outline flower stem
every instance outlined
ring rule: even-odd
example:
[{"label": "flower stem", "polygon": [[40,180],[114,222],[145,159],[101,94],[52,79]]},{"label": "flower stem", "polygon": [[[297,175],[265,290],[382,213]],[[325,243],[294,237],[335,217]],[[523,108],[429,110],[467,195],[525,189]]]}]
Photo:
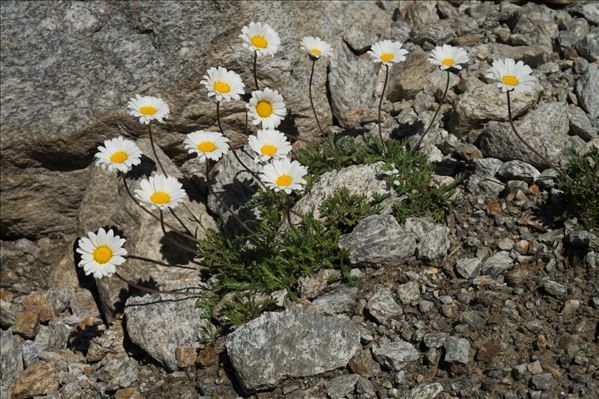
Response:
[{"label": "flower stem", "polygon": [[[157,153],[156,146],[153,139],[153,135],[152,132],[151,127],[148,123],[148,129],[150,141],[151,146],[154,157],[160,169],[165,176],[169,176],[168,175],[164,166],[160,160]],[[201,225],[201,221],[196,217],[189,206],[185,203],[182,204],[182,205],[196,222],[200,225]]]},{"label": "flower stem", "polygon": [[204,297],[197,293],[193,293],[181,291],[165,291],[153,288],[145,287],[123,277],[118,273],[114,273],[118,278],[130,286],[139,290],[152,294],[161,294],[178,295],[192,297]]},{"label": "flower stem", "polygon": [[[186,251],[197,257],[198,253],[197,249],[194,249],[186,245],[180,243],[168,236],[165,226],[164,222],[164,218],[162,210],[160,210],[160,224],[165,238],[170,242],[177,247]],[[177,233],[177,230],[173,232]]]},{"label": "flower stem", "polygon": [[447,94],[450,80],[450,73],[448,69],[446,72],[447,73],[447,77],[446,84],[443,95],[441,99],[433,117],[427,128],[419,140],[414,147],[414,151],[418,150],[424,138],[430,130],[434,123],[443,104]]},{"label": "flower stem", "polygon": [[163,165],[158,156],[157,151],[155,147],[151,126],[152,125],[148,124],[148,130],[150,141],[151,146],[156,162],[164,175],[167,176],[167,173]]},{"label": "flower stem", "polygon": [[180,218],[174,211],[172,208],[168,208],[170,212],[173,216],[179,223],[184,229],[188,234],[193,236],[193,234],[191,231]]},{"label": "flower stem", "polygon": [[382,131],[382,125],[381,127],[382,121],[381,115],[382,103],[384,98],[384,94],[386,89],[387,82],[388,80],[389,66],[385,64],[385,77],[383,89],[379,103],[378,110],[378,131],[381,142],[383,153],[384,156],[387,151],[386,150],[386,145],[383,138]]},{"label": "flower stem", "polygon": [[319,121],[315,107],[313,102],[312,91],[312,85],[314,72],[317,59],[314,58],[310,61],[312,61],[311,71],[309,81],[309,98],[311,107],[320,133],[322,134],[323,131]]},{"label": "flower stem", "polygon": [[259,90],[259,87],[257,75],[257,52],[254,52],[253,67],[253,73],[256,90]]},{"label": "flower stem", "polygon": [[[542,155],[524,140],[524,138],[520,135],[515,126],[513,120],[511,108],[510,90],[506,91],[507,96],[508,114],[509,118],[509,122],[512,129],[514,133],[523,144],[533,153],[538,157],[544,161],[546,165],[550,167],[554,167],[552,163],[547,158]],[[563,173],[560,168],[555,168],[558,170]]]}]

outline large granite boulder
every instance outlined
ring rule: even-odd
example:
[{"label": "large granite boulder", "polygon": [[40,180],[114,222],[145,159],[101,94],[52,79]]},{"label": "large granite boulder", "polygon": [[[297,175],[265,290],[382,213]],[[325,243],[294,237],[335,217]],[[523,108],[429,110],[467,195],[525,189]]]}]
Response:
[{"label": "large granite boulder", "polygon": [[[281,128],[288,133],[309,138],[319,135],[308,100],[308,80],[311,64],[308,58],[300,49],[300,39],[307,35],[319,36],[331,43],[339,52],[371,73],[374,67],[371,62],[346,51],[343,45],[368,46],[390,28],[393,14],[366,2],[285,2],[281,3],[257,2],[228,3],[216,2],[80,2],[40,3],[12,1],[2,3],[2,80],[1,85],[2,161],[3,175],[11,177],[2,180],[2,237],[36,237],[51,232],[76,233],[76,212],[88,174],[84,169],[91,163],[96,146],[104,139],[120,135],[139,138],[147,130],[126,113],[126,102],[136,93],[162,96],[171,106],[171,116],[158,130],[157,140],[170,155],[183,156],[182,134],[199,129],[216,129],[215,106],[199,82],[209,67],[221,65],[240,73],[248,89],[254,90],[251,72],[252,54],[243,47],[239,36],[242,26],[255,19],[268,23],[281,35],[282,49],[273,57],[260,58],[258,65],[258,76],[261,86],[270,86],[282,92],[289,113]],[[328,81],[328,60],[323,58],[317,66],[314,78],[313,95],[316,110],[324,127],[331,126],[333,119],[327,95],[332,84]],[[236,141],[241,140],[245,115],[243,102],[231,102],[222,107],[224,130]],[[330,91],[339,96],[338,103],[347,102],[348,96],[363,92],[373,92],[372,80],[342,79]],[[338,117],[347,111],[337,106]],[[355,41],[358,36],[368,43]]]}]

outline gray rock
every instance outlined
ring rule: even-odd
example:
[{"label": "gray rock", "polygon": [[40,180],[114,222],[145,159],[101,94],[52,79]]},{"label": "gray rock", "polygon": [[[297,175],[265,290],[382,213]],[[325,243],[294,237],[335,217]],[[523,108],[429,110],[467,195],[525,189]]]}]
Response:
[{"label": "gray rock", "polygon": [[332,399],[341,399],[345,398],[347,394],[353,393],[357,382],[360,376],[355,374],[345,374],[334,378],[326,383],[326,387],[327,395]]},{"label": "gray rock", "polygon": [[84,288],[80,288],[75,291],[73,296],[70,301],[69,305],[74,318],[81,319],[89,317],[99,318],[101,315],[93,295],[90,290]]},{"label": "gray rock", "polygon": [[40,352],[45,351],[50,351],[57,352],[67,347],[68,340],[71,333],[71,327],[59,321],[48,326],[40,325],[40,330],[36,336],[34,341],[25,341],[22,348],[23,354],[23,360],[25,368],[29,367],[33,363],[38,360]]},{"label": "gray rock", "polygon": [[581,40],[577,42],[574,46],[578,53],[587,59],[588,61],[593,62],[599,59],[599,27],[593,27],[589,33]]},{"label": "gray rock", "polygon": [[551,280],[544,280],[543,283],[543,287],[544,289],[548,294],[558,298],[563,297],[567,292],[567,287],[555,281]]},{"label": "gray rock", "polygon": [[557,25],[554,21],[554,16],[551,10],[531,4],[522,7],[519,13],[516,14],[517,20],[510,37],[511,44],[523,44],[531,46],[538,46],[543,48],[550,53],[553,51],[553,40],[558,36],[558,29]]},{"label": "gray rock", "polygon": [[597,64],[591,63],[588,68],[587,72],[577,81],[575,89],[578,99],[582,107],[589,113],[591,120],[596,122],[599,117],[599,67]]},{"label": "gray rock", "polygon": [[386,324],[393,318],[397,317],[403,313],[401,306],[396,302],[391,291],[387,288],[382,286],[375,287],[375,293],[368,300],[366,307],[369,314],[382,324]]},{"label": "gray rock", "polygon": [[364,377],[360,377],[357,381],[355,391],[358,399],[373,399],[377,397],[375,389],[373,384],[368,378]]},{"label": "gray rock", "polygon": [[555,169],[547,169],[540,173],[539,177],[535,183],[541,188],[549,190],[554,187],[557,180],[559,176],[559,172]]},{"label": "gray rock", "polygon": [[[568,135],[569,128],[568,109],[566,104],[554,102],[545,102],[528,114],[520,121],[515,123],[519,133],[527,143],[547,158],[551,162],[557,162],[566,155],[573,146],[573,141]],[[551,167],[533,153],[516,137],[508,123],[488,122],[478,140],[479,147],[485,156],[497,158],[504,161],[519,160],[526,162],[538,168]]]},{"label": "gray rock", "polygon": [[495,176],[498,171],[503,164],[503,161],[493,158],[473,159],[474,172],[468,179],[467,187],[469,191],[475,193],[480,191],[495,196],[497,195],[505,189],[505,185],[499,180]]},{"label": "gray rock", "polygon": [[540,174],[538,170],[531,165],[521,161],[516,160],[512,161],[509,161],[503,164],[501,168],[498,170],[497,175],[501,178],[505,180],[522,180],[529,184],[531,184],[537,179]]},{"label": "gray rock", "polygon": [[107,390],[116,390],[120,388],[125,388],[133,385],[133,384],[138,378],[139,367],[136,361],[125,352],[121,352],[114,357],[108,362],[96,371],[94,375],[98,380],[107,384]]},{"label": "gray rock", "polygon": [[378,75],[376,65],[354,55],[345,43],[341,42],[334,49],[336,57],[331,60],[329,78],[331,94],[331,107],[335,116],[338,120],[342,127],[358,126],[363,117],[370,114],[377,98],[376,93]]},{"label": "gray rock", "polygon": [[591,3],[584,4],[579,7],[577,11],[581,14],[588,20],[596,25],[599,25],[599,5],[591,2]]},{"label": "gray rock", "polygon": [[420,359],[420,352],[410,343],[398,338],[394,339],[396,340],[390,341],[387,339],[381,339],[381,342],[379,346],[373,349],[373,354],[376,360],[384,367],[390,370],[399,371],[405,368],[411,363]]},{"label": "gray rock", "polygon": [[449,336],[449,334],[448,333],[440,332],[432,332],[434,333],[429,333],[425,335],[423,341],[427,348],[435,349],[440,347],[443,346],[446,340]]},{"label": "gray rock", "polygon": [[456,263],[455,268],[457,273],[464,278],[468,279],[476,277],[479,275],[482,267],[481,261],[477,258],[467,258],[463,259],[459,259]]},{"label": "gray rock", "polygon": [[17,343],[10,327],[8,330],[0,332],[0,368],[2,372],[0,376],[0,397],[3,399],[7,399],[9,398],[12,386],[15,376],[23,370],[22,349]]},{"label": "gray rock", "polygon": [[532,388],[537,389],[542,391],[546,391],[550,390],[554,382],[553,378],[551,373],[542,373],[533,376],[531,380],[531,384]]},{"label": "gray rock", "polygon": [[565,24],[566,29],[559,32],[558,38],[559,42],[562,47],[573,47],[588,34],[589,30],[589,24],[585,19],[581,18],[574,18]]},{"label": "gray rock", "polygon": [[514,262],[510,255],[509,251],[500,251],[485,260],[482,266],[481,274],[490,276],[495,277],[499,276],[503,274],[513,266]]},{"label": "gray rock", "polygon": [[374,215],[366,218],[357,225],[352,232],[341,237],[339,243],[339,247],[348,251],[351,264],[367,264],[377,266],[384,264],[400,265],[406,258],[413,256],[416,249],[416,235],[402,228],[392,215]]},{"label": "gray rock", "polygon": [[[356,165],[324,173],[313,185],[310,191],[295,204],[293,210],[302,215],[308,212],[313,212],[315,219],[321,219],[319,207],[326,198],[334,195],[341,189],[345,187],[352,195],[365,195],[369,201],[374,194],[382,194],[387,193],[386,184],[384,176],[381,176],[381,163],[366,165]],[[300,221],[299,216],[292,214],[292,222],[297,223]]]},{"label": "gray rock", "polygon": [[73,288],[69,287],[50,288],[45,294],[46,297],[53,308],[56,315],[59,315],[63,312],[68,308],[71,301],[75,295]]},{"label": "gray rock", "polygon": [[465,323],[471,327],[475,330],[481,330],[486,326],[486,321],[478,312],[474,311],[466,311],[461,313],[459,318],[460,322]]},{"label": "gray rock", "polygon": [[[454,134],[465,134],[472,129],[482,127],[486,122],[493,121],[508,121],[507,102],[506,98],[497,88],[495,84],[491,83],[485,85],[477,86],[460,95],[454,104],[453,111],[453,116],[451,122]],[[511,98],[512,102],[512,109],[513,117],[515,118],[523,114],[533,107],[539,97],[541,89],[540,86],[536,86],[533,90],[525,92],[514,93]]]},{"label": "gray rock", "polygon": [[[392,102],[395,102],[406,99],[412,99],[420,93],[423,92],[429,95],[435,95],[438,89],[441,96],[446,83],[446,74],[428,62],[429,54],[422,50],[417,48],[409,53],[406,57],[406,61],[401,63],[397,71],[390,70],[392,78],[389,82],[387,99]],[[450,75],[450,88],[455,87],[459,81],[458,76]]]},{"label": "gray rock", "polygon": [[436,224],[421,218],[408,218],[405,223],[405,228],[416,235],[418,243],[417,250],[417,256],[421,259],[430,260],[447,255],[450,245],[449,236],[448,238],[449,230],[447,226],[440,224]]},{"label": "gray rock", "polygon": [[357,292],[358,291],[357,287],[349,287],[342,285],[333,290],[318,297],[312,303],[312,307],[322,314],[333,315],[344,313],[348,314],[352,314],[355,305]]},{"label": "gray rock", "polygon": [[409,399],[432,399],[436,398],[439,394],[443,392],[443,386],[439,383],[424,383],[420,384],[411,390],[409,395]]},{"label": "gray rock", "polygon": [[[127,240],[125,247],[129,253],[157,261],[162,264],[153,263],[130,257],[123,265],[119,266],[119,274],[125,278],[136,282],[145,281],[153,281],[158,289],[172,282],[194,286],[201,284],[197,265],[191,262],[194,256],[174,245],[170,239],[179,238],[175,233],[170,233],[166,238],[160,226],[160,222],[143,211],[128,195],[121,179],[117,176],[95,166],[91,171],[88,186],[78,215],[80,237],[103,226],[118,226],[124,233]],[[129,287],[115,275],[96,280],[102,313],[111,322],[122,310]],[[139,186],[139,180],[133,180],[134,174],[150,174],[158,169],[148,138],[136,141],[145,156],[141,164],[128,177],[128,186],[133,194]],[[202,226],[197,226],[198,239],[204,238],[208,229],[217,227],[214,220],[208,213],[203,203],[197,201],[193,190],[188,187],[189,196],[193,199],[186,201],[193,214],[202,222]],[[176,164],[158,147],[158,157],[169,175],[179,179],[183,177]],[[177,227],[179,222],[167,211],[164,215],[165,222]],[[176,211],[179,216],[189,221],[192,217],[180,206]],[[193,220],[190,225],[196,227],[197,223]],[[187,267],[171,267],[173,264]],[[193,246],[189,241],[186,245]]]},{"label": "gray rock", "polygon": [[598,132],[598,128],[591,123],[591,121],[585,112],[580,108],[574,105],[570,105],[568,109],[569,125],[569,130],[570,134],[575,134],[577,135],[586,141],[592,140],[593,138],[597,137]]},{"label": "gray rock", "polygon": [[14,323],[16,314],[16,310],[14,306],[10,303],[0,299],[0,327],[3,329],[7,329],[11,327]]},{"label": "gray rock", "polygon": [[446,351],[444,360],[447,362],[458,362],[466,365],[469,361],[469,355],[471,347],[470,343],[467,339],[450,336],[445,340],[444,345],[445,351]]},{"label": "gray rock", "polygon": [[546,63],[549,59],[551,52],[547,52],[544,48],[540,47],[524,46],[515,46],[499,43],[488,43],[478,46],[478,50],[477,57],[486,60],[489,64],[498,59],[511,58],[517,61],[521,60],[526,64],[534,68]]},{"label": "gray rock", "polygon": [[[154,359],[161,363],[169,370],[177,370],[177,364],[175,350],[178,345],[187,345],[199,348],[212,331],[212,325],[202,309],[196,306],[197,298],[175,295],[160,294],[162,295],[147,295],[128,298],[125,307],[126,327],[130,340]],[[186,286],[171,286],[166,289],[186,288]],[[202,292],[194,288],[191,292]]]},{"label": "gray rock", "polygon": [[413,305],[417,304],[420,298],[420,294],[419,287],[418,283],[414,281],[409,282],[404,284],[397,285],[397,293],[401,302],[405,305],[409,304]]},{"label": "gray rock", "polygon": [[240,327],[227,337],[226,348],[233,367],[243,388],[250,391],[274,386],[281,380],[287,377],[302,377],[314,375],[340,367],[344,367],[356,352],[360,345],[360,336],[355,324],[345,317],[323,316],[315,311],[292,305],[283,312],[268,312]]},{"label": "gray rock", "polygon": [[579,57],[574,60],[573,67],[574,72],[578,74],[582,74],[586,72],[588,68],[589,63],[586,59],[582,57]]}]

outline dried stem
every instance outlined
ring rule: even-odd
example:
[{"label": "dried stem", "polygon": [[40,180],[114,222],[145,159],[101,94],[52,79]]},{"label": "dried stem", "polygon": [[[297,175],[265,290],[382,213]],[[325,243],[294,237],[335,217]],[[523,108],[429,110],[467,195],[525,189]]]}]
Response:
[{"label": "dried stem", "polygon": [[312,63],[310,76],[309,81],[309,99],[312,110],[320,133],[322,134],[323,132],[322,128],[319,121],[315,107],[313,102],[312,91],[312,85],[314,72],[317,59],[316,58],[312,58]]},{"label": "dried stem", "polygon": [[382,104],[384,97],[385,92],[388,79],[389,70],[389,66],[385,64],[385,77],[384,84],[379,103],[378,110],[378,131],[381,142],[383,153],[383,155],[387,152],[386,147],[385,141],[384,141],[382,133],[382,120],[381,116]]},{"label": "dried stem", "polygon": [[254,52],[253,69],[254,82],[255,84],[256,90],[259,90],[259,87],[257,75],[257,52]]},{"label": "dried stem", "polygon": [[164,175],[167,176],[167,173],[163,165],[158,156],[156,148],[154,143],[153,136],[150,123],[149,125],[148,123],[148,130],[150,141],[151,146],[156,162]]},{"label": "dried stem", "polygon": [[430,130],[434,123],[443,104],[447,94],[450,80],[450,74],[449,70],[446,71],[447,75],[446,84],[443,95],[439,103],[439,105],[432,119],[424,133],[423,133],[421,137],[414,147],[414,151],[418,150],[424,138]]},{"label": "dried stem", "polygon": [[118,273],[114,273],[118,278],[130,286],[139,290],[152,294],[159,295],[161,294],[176,295],[192,297],[196,297],[198,298],[203,296],[197,293],[193,293],[181,291],[165,291],[153,288],[145,287],[123,277]]},{"label": "dried stem", "polygon": [[[168,175],[164,166],[160,160],[157,153],[156,146],[153,139],[153,133],[152,135],[151,125],[148,125],[148,129],[150,141],[151,146],[153,154],[158,165],[160,169],[165,176],[169,176]],[[202,224],[200,220],[196,217],[189,206],[185,203],[182,203],[183,206],[195,221],[200,225]],[[176,215],[175,217],[182,223]],[[189,230],[184,226],[186,230],[190,231]]]}]

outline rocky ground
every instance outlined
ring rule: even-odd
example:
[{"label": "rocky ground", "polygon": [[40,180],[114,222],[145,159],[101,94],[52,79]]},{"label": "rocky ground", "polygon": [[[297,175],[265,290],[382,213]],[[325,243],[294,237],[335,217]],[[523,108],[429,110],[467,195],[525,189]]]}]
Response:
[{"label": "rocky ground", "polygon": [[[379,1],[375,2],[271,3],[44,3],[2,2],[2,214],[0,272],[1,398],[371,398],[599,398],[599,235],[552,219],[561,197],[555,186],[556,171],[535,157],[511,135],[504,98],[483,76],[493,58],[511,57],[528,62],[539,82],[533,91],[513,96],[518,129],[553,162],[562,163],[571,149],[583,154],[599,144],[599,6],[595,3],[552,1],[541,4],[508,3]],[[162,262],[159,266],[142,258],[130,259],[122,268],[123,276],[165,289],[193,286],[199,295],[210,290],[210,282],[200,279],[197,265],[166,245],[157,222],[133,206],[118,178],[90,165],[95,148],[104,138],[123,135],[136,139],[146,155],[141,167],[150,172],[156,168],[145,134],[123,110],[128,97],[137,92],[165,96],[174,114],[158,133],[163,165],[186,184],[194,213],[202,216],[202,234],[228,213],[202,188],[204,169],[179,146],[184,134],[200,128],[214,128],[214,108],[198,84],[207,67],[222,64],[236,70],[250,83],[249,58],[237,38],[242,26],[253,19],[269,22],[281,35],[286,51],[259,66],[260,81],[283,92],[290,114],[282,130],[310,139],[316,130],[307,99],[309,64],[297,50],[299,38],[311,33],[331,42],[338,56],[316,74],[316,109],[325,125],[337,133],[376,131],[376,102],[385,76],[364,54],[368,45],[381,38],[403,40],[410,54],[404,64],[393,68],[384,106],[384,135],[416,141],[439,105],[445,77],[425,61],[434,45],[448,43],[464,47],[475,62],[451,79],[448,100],[423,149],[436,167],[439,181],[451,181],[462,173],[454,206],[440,223],[425,217],[399,223],[387,212],[366,218],[339,242],[349,252],[356,284],[339,283],[326,271],[299,282],[297,302],[279,296],[280,311],[268,312],[221,337],[193,298],[147,295],[131,290],[117,278],[91,279],[76,269],[73,247],[78,236],[104,225],[126,232],[129,252]],[[327,173],[297,208],[314,209],[334,188],[346,186],[353,192],[370,194],[387,190],[376,166],[361,165]],[[213,169],[213,188],[238,205],[251,195],[251,186],[234,178],[240,166],[229,153]],[[244,109],[236,105],[225,111],[224,123],[233,141],[240,142]]]}]

